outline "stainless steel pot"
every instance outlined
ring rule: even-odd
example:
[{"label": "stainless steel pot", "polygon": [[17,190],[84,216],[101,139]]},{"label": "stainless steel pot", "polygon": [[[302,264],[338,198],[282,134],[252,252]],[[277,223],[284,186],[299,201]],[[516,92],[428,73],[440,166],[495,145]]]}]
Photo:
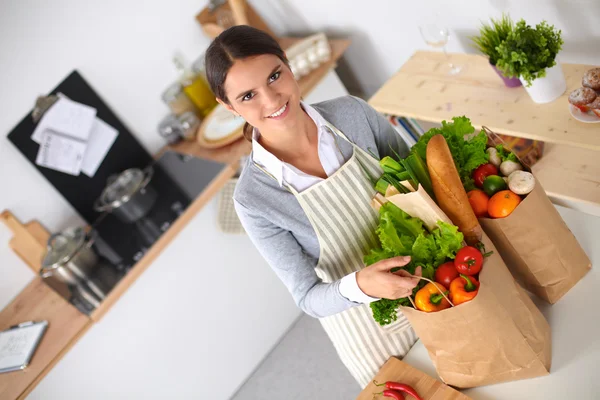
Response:
[{"label": "stainless steel pot", "polygon": [[42,278],[54,277],[64,282],[72,288],[74,287],[89,292],[91,297],[96,299],[95,304],[96,306],[106,295],[98,286],[91,282],[89,278],[98,261],[98,257],[92,248],[94,242],[95,234],[86,235],[85,231],[81,228],[71,228],[62,232],[53,234],[48,240],[47,245],[47,252],[42,262],[42,266],[40,273]]},{"label": "stainless steel pot", "polygon": [[157,197],[157,193],[149,184],[153,174],[153,170],[150,166],[143,170],[136,168],[127,169],[117,176],[110,179],[108,184],[94,204],[95,210],[101,212],[111,212],[121,220],[126,223],[131,223],[135,222],[146,215],[155,203]]}]

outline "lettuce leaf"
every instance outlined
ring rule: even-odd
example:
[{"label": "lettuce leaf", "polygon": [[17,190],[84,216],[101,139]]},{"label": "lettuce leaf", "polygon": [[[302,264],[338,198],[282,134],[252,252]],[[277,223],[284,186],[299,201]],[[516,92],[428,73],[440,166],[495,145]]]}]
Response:
[{"label": "lettuce leaf", "polygon": [[511,151],[507,151],[502,144],[500,144],[496,146],[496,148],[497,152],[502,162],[509,160],[510,161],[519,162],[515,154]]},{"label": "lettuce leaf", "polygon": [[487,135],[482,131],[465,141],[465,136],[470,136],[475,130],[471,123],[469,118],[464,116],[452,118],[452,122],[442,121],[442,126],[439,128],[433,128],[426,132],[412,148],[412,152],[417,153],[424,161],[426,158],[426,148],[429,141],[435,134],[442,134],[446,140],[450,150],[463,185],[468,190],[474,188],[471,176],[472,172],[479,166],[489,161],[489,156],[486,152]]},{"label": "lettuce leaf", "polygon": [[416,263],[431,263],[435,258],[436,249],[437,250],[435,241],[433,235],[428,235],[420,234],[413,243],[412,247],[412,251],[411,260]]},{"label": "lettuce leaf", "polygon": [[373,248],[363,257],[363,261],[366,266],[368,266],[385,259],[391,258],[395,256],[395,254],[387,251],[381,248]]},{"label": "lettuce leaf", "polygon": [[[448,259],[454,259],[457,251],[462,247],[463,234],[459,232],[457,227],[438,220],[438,227],[431,234],[423,227],[423,223],[420,219],[412,217],[389,201],[380,208],[379,221],[377,232],[381,246],[370,250],[364,257],[365,265],[371,265],[382,260],[401,255],[411,255],[411,260],[407,265],[400,268],[414,274],[416,267],[421,265],[423,277],[433,279],[437,267]],[[406,298],[393,300],[387,299],[381,299],[370,304],[374,320],[383,326],[397,320],[397,309],[399,305],[410,306],[410,301]],[[413,291],[413,295],[427,283],[422,279]]]},{"label": "lettuce leaf", "polygon": [[400,234],[408,235],[415,238],[421,233],[425,232],[425,228],[423,227],[423,223],[420,219],[412,217],[397,206],[391,202],[386,202],[380,209],[380,222],[382,218],[387,220],[389,219]]},{"label": "lettuce leaf", "polygon": [[437,249],[435,256],[434,265],[437,266],[445,262],[446,258],[454,259],[457,251],[461,248],[464,237],[462,233],[458,231],[458,227],[439,220],[437,224],[440,229],[435,229],[432,234],[434,238]]}]

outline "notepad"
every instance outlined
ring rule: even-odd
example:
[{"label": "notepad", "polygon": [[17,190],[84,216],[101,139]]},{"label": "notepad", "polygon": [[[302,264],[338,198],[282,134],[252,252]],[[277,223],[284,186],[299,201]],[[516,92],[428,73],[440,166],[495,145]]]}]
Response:
[{"label": "notepad", "polygon": [[16,326],[4,331],[0,332],[0,373],[14,371],[24,369],[29,363],[48,325],[46,320],[41,322],[29,322]]}]

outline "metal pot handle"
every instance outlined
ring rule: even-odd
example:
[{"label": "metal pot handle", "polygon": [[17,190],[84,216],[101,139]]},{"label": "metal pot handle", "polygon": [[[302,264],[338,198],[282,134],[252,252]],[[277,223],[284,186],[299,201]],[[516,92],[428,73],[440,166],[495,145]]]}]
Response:
[{"label": "metal pot handle", "polygon": [[43,278],[48,278],[53,276],[54,275],[53,273],[55,269],[53,268],[51,269],[41,269],[40,272],[40,276]]},{"label": "metal pot handle", "polygon": [[144,168],[143,172],[145,176],[143,180],[140,184],[138,188],[138,190],[142,190],[143,189],[148,185],[152,178],[154,173],[154,168],[153,170],[152,166],[147,166],[149,167]]}]

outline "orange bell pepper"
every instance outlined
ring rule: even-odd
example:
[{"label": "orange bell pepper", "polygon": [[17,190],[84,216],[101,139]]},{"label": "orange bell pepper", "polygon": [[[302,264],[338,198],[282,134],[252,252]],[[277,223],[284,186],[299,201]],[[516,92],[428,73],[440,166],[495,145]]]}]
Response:
[{"label": "orange bell pepper", "polygon": [[477,295],[480,284],[475,278],[471,276],[466,276],[460,273],[460,276],[456,278],[451,282],[449,290],[450,290],[450,298],[455,306],[469,301],[473,299]]},{"label": "orange bell pepper", "polygon": [[440,292],[445,292],[445,288],[440,284],[428,283],[415,294],[415,304],[418,309],[425,312],[436,312],[450,307],[450,304]]}]

